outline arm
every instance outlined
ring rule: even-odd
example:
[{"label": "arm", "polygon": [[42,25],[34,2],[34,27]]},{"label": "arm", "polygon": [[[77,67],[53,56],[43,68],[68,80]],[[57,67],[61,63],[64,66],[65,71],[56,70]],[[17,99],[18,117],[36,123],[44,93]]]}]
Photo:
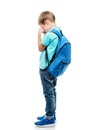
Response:
[{"label": "arm", "polygon": [[38,50],[41,52],[45,50],[46,46],[43,46],[41,43],[41,34],[45,32],[44,31],[41,27],[38,32]]}]

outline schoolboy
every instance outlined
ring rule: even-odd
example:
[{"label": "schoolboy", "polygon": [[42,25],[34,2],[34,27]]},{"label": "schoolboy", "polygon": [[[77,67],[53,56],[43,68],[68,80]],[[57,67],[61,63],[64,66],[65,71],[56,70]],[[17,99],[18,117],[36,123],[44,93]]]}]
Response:
[{"label": "schoolboy", "polygon": [[[40,29],[38,31],[38,50],[41,52],[39,66],[41,82],[42,83],[44,98],[45,96],[46,105],[45,110],[45,114],[43,116],[37,117],[38,121],[35,122],[35,125],[40,126],[53,126],[55,124],[56,120],[56,90],[55,86],[56,88],[57,79],[52,76],[48,73],[47,67],[49,66],[50,62],[51,61],[53,56],[54,56],[55,52],[58,42],[59,39],[58,39],[57,35],[51,32],[52,29],[60,30],[59,29],[56,24],[56,21],[55,16],[52,12],[48,11],[45,11],[41,13],[38,19],[38,24],[40,25]],[[44,34],[43,38],[42,35],[42,34]]]}]

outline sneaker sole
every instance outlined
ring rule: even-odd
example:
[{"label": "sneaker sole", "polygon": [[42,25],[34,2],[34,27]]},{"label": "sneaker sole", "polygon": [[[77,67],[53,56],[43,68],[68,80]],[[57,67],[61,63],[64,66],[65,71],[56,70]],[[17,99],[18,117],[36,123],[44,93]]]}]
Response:
[{"label": "sneaker sole", "polygon": [[36,126],[41,128],[50,127],[55,127],[56,124],[49,124],[47,125],[36,125]]}]

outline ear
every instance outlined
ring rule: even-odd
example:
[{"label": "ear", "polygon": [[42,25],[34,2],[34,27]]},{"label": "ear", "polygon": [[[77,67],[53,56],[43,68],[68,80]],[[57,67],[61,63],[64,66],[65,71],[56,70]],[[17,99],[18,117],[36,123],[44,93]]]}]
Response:
[{"label": "ear", "polygon": [[45,20],[45,24],[49,25],[47,24],[49,24],[49,20]]}]

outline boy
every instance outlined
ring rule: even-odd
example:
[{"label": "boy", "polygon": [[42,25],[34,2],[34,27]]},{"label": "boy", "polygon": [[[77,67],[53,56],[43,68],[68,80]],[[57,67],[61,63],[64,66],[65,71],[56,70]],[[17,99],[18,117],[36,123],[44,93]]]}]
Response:
[{"label": "boy", "polygon": [[[56,118],[55,111],[56,113],[56,90],[55,86],[56,86],[57,79],[52,76],[48,73],[47,67],[48,67],[51,60],[54,55],[56,47],[57,47],[58,41],[59,40],[57,35],[51,32],[52,29],[60,30],[59,29],[56,24],[55,20],[55,16],[52,12],[48,11],[45,11],[41,13],[38,19],[38,23],[40,26],[40,28],[38,32],[38,48],[41,53],[40,58],[40,66],[39,64],[40,72],[40,76],[43,89],[43,93],[45,98],[46,103],[45,114],[43,116],[39,117],[37,117],[38,121],[34,123],[36,124],[34,125],[41,126],[53,126],[55,124]],[[43,38],[41,38],[41,34],[43,33],[44,34]]]}]

